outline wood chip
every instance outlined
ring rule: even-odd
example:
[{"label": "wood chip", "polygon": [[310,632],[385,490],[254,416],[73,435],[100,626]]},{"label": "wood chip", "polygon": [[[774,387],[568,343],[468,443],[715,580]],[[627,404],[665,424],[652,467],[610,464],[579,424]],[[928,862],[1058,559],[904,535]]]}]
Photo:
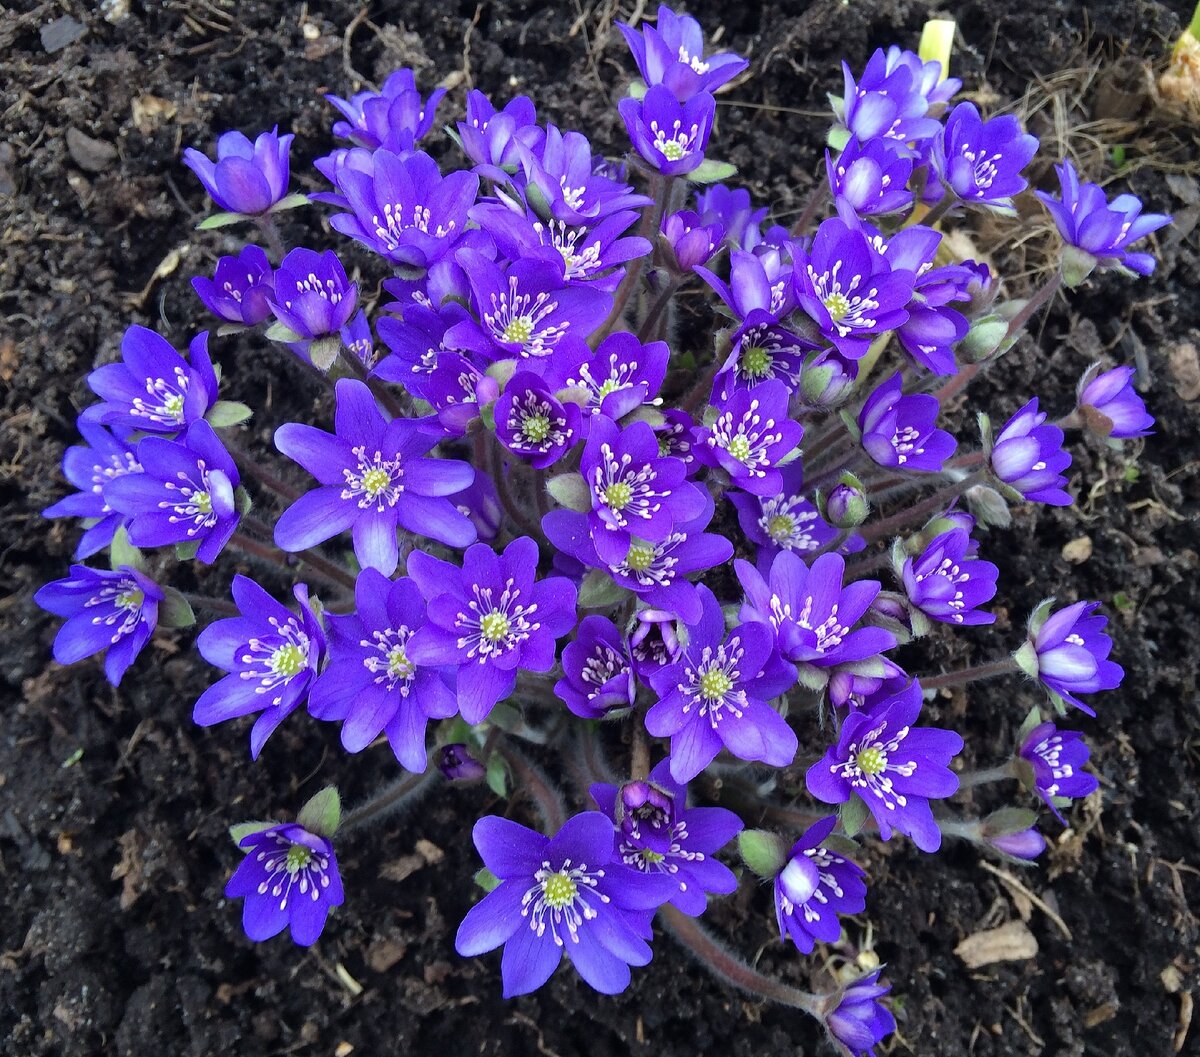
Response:
[{"label": "wood chip", "polygon": [[149,94],[144,94],[133,99],[131,106],[132,120],[138,131],[144,135],[150,135],[165,123],[174,118],[177,112],[176,104],[167,99]]},{"label": "wood chip", "polygon": [[1064,559],[1073,564],[1082,564],[1090,558],[1093,552],[1093,540],[1086,535],[1073,539],[1063,546],[1061,553]]},{"label": "wood chip", "polygon": [[1084,1028],[1090,1029],[1115,1018],[1119,1008],[1119,1004],[1115,1002],[1107,1002],[1087,1012],[1083,1018]]},{"label": "wood chip", "polygon": [[997,928],[974,933],[962,941],[955,949],[955,953],[965,964],[968,969],[975,969],[999,962],[1029,960],[1036,956],[1039,948],[1036,938],[1022,921],[1013,921]]},{"label": "wood chip", "polygon": [[1181,342],[1170,350],[1168,356],[1169,371],[1175,383],[1175,389],[1180,398],[1186,401],[1193,401],[1200,398],[1200,357],[1194,344],[1190,342]]}]

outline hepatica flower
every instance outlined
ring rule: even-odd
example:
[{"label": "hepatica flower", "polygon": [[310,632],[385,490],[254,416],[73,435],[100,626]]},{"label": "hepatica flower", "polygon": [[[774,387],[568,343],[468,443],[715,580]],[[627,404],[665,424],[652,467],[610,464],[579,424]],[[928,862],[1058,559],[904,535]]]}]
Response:
[{"label": "hepatica flower", "polygon": [[833,539],[838,532],[823,520],[803,486],[803,471],[798,462],[782,468],[782,488],[774,496],[759,496],[735,490],[725,494],[737,511],[739,523],[747,539],[756,545],[760,566],[768,566],[775,555],[782,551],[793,551],[801,555],[816,550]]},{"label": "hepatica flower", "polygon": [[665,85],[682,102],[701,92],[713,92],[748,67],[748,60],[728,51],[704,57],[705,40],[702,28],[694,18],[676,13],[665,5],[660,4],[654,25],[642,24],[637,30],[618,20],[616,24],[626,40],[645,83],[650,86]]},{"label": "hepatica flower", "polygon": [[270,300],[271,308],[280,322],[303,340],[338,333],[353,316],[357,302],[358,285],[350,282],[340,261],[333,251],[320,253],[304,248],[297,248],[288,253],[274,275],[274,295]]},{"label": "hepatica flower", "polygon": [[1065,822],[1054,798],[1073,799],[1087,797],[1099,787],[1099,781],[1095,776],[1083,770],[1089,759],[1089,749],[1081,733],[1057,728],[1053,722],[1044,722],[1035,727],[1027,736],[1020,747],[1019,756],[1031,769],[1034,789],[1060,821]]},{"label": "hepatica flower", "polygon": [[618,107],[635,150],[656,171],[665,176],[679,176],[694,171],[703,161],[715,113],[715,101],[709,93],[699,93],[681,103],[669,89],[661,85],[652,85],[642,100],[627,97],[619,102]]},{"label": "hepatica flower", "polygon": [[1147,413],[1144,403],[1133,387],[1134,368],[1119,367],[1105,372],[1094,369],[1088,372],[1079,388],[1077,404],[1089,428],[1115,439],[1124,439],[1149,435],[1155,419]]},{"label": "hepatica flower", "polygon": [[611,620],[604,616],[589,615],[580,622],[575,639],[563,649],[562,660],[564,677],[555,684],[554,692],[574,714],[586,719],[601,719],[612,711],[632,707],[635,701],[636,685],[628,643]]},{"label": "hepatica flower", "polygon": [[711,466],[718,466],[726,472],[735,486],[757,495],[768,496],[779,494],[783,484],[779,463],[794,451],[803,436],[803,427],[788,416],[789,391],[785,383],[771,379],[749,389],[737,389],[717,408],[717,415],[711,426],[697,431],[697,458]]},{"label": "hepatica flower", "polygon": [[798,949],[806,954],[811,954],[817,941],[832,943],[837,941],[842,927],[838,916],[860,913],[865,907],[866,886],[863,872],[857,865],[825,847],[823,843],[837,823],[837,816],[829,816],[812,825],[791,848],[786,862],[774,880],[774,893],[776,918],[782,940],[792,939]]},{"label": "hepatica flower", "polygon": [[902,395],[902,374],[898,372],[874,389],[864,404],[858,418],[864,449],[877,464],[910,472],[939,472],[957,447],[953,435],[935,426],[941,408],[936,397],[926,394]]},{"label": "hepatica flower", "polygon": [[652,736],[671,738],[671,775],[678,783],[692,780],[725,748],[741,759],[782,767],[791,763],[797,750],[796,734],[768,701],[789,689],[795,682],[795,670],[775,656],[770,628],[755,622],[742,623],[726,636],[722,607],[708,587],[698,586],[703,611],[699,622],[688,627],[689,638],[677,661],[648,676],[660,700],[646,714],[646,727]]},{"label": "hepatica flower", "polygon": [[466,546],[477,538],[473,524],[446,498],[471,484],[475,471],[461,461],[426,457],[441,438],[441,431],[427,419],[386,419],[366,384],[354,379],[340,379],[336,384],[335,432],[331,434],[310,425],[287,423],[275,432],[275,447],[314,475],[320,486],[300,498],[281,515],[275,527],[275,542],[283,549],[297,553],[352,528],[355,553],[361,564],[390,575],[398,564],[397,526],[457,548]]},{"label": "hepatica flower", "polygon": [[322,931],[330,910],[344,902],[344,893],[332,842],[294,823],[273,826],[247,835],[238,843],[247,853],[226,885],[225,898],[244,898],[243,927],[249,939],[260,942],[273,937],[289,927],[292,940],[302,946],[312,946]]},{"label": "hepatica flower", "polygon": [[241,481],[236,465],[211,427],[204,420],[193,422],[179,442],[149,435],[138,443],[137,458],[144,472],[119,476],[104,486],[104,497],[110,506],[128,519],[129,541],[138,547],[156,547],[174,544],[196,544],[195,558],[207,564],[214,561],[236,529],[240,518],[235,492]]},{"label": "hepatica flower", "polygon": [[271,315],[270,299],[273,294],[273,270],[266,254],[259,246],[247,245],[236,256],[224,256],[219,259],[213,277],[197,276],[192,279],[192,285],[201,301],[208,310],[226,323],[252,327],[260,323]]},{"label": "hepatica flower", "polygon": [[662,760],[644,781],[632,781],[621,787],[601,783],[590,786],[590,796],[617,827],[617,860],[647,875],[666,877],[674,886],[668,902],[687,915],[700,916],[707,907],[707,894],[729,894],[737,889],[737,877],[714,855],[744,828],[741,819],[731,811],[717,807],[687,807],[687,787],[671,778],[669,758]]},{"label": "hepatica flower", "polygon": [[329,614],[329,664],[313,684],[309,697],[309,711],[315,718],[342,722],[341,739],[344,748],[352,754],[363,750],[384,732],[401,766],[413,772],[421,773],[427,768],[426,727],[429,720],[447,718],[458,712],[452,669],[416,665],[408,656],[407,645],[414,633],[425,623],[425,601],[413,580],[404,577],[393,581],[369,567],[360,573],[355,586],[356,612],[346,615]]},{"label": "hepatica flower", "polygon": [[279,136],[277,127],[270,132],[260,133],[252,144],[242,132],[230,131],[219,137],[217,143],[217,158],[215,162],[198,150],[189,147],[183,154],[184,164],[193,170],[216,205],[226,212],[247,215],[259,215],[267,212],[287,195],[289,179],[289,152],[293,135]]},{"label": "hepatica flower", "polygon": [[652,952],[643,937],[643,912],[661,905],[669,891],[661,880],[614,861],[615,832],[611,821],[599,812],[586,812],[570,818],[552,838],[497,816],[485,816],[474,825],[473,839],[485,865],[501,882],[467,913],[457,932],[455,946],[460,955],[471,958],[504,945],[501,966],[504,998],[534,992],[548,980],[566,954],[584,981],[600,993],[617,994],[630,984],[630,966],[648,964]]},{"label": "hepatica flower", "polygon": [[1028,184],[1021,173],[1037,151],[1038,138],[1024,132],[1018,119],[1012,115],[1000,115],[984,122],[974,104],[964,101],[953,108],[935,143],[933,159],[942,182],[965,202],[1010,209],[1012,197],[1024,190]]},{"label": "hepatica flower", "polygon": [[1078,694],[1113,689],[1120,685],[1124,672],[1120,666],[1107,659],[1112,649],[1112,641],[1104,631],[1108,619],[1094,612],[1100,607],[1098,602],[1080,601],[1051,614],[1051,601],[1040,604],[1030,619],[1029,638],[1015,656],[1024,671],[1041,682],[1057,703],[1066,702],[1093,716],[1094,710],[1078,698]]},{"label": "hepatica flower", "polygon": [[347,119],[333,124],[333,134],[371,150],[382,148],[388,151],[407,152],[430,131],[435,120],[437,108],[447,89],[437,87],[425,100],[417,89],[413,69],[403,68],[392,73],[385,81],[380,92],[363,92],[355,94],[348,100],[329,94],[324,97]]},{"label": "hepatica flower", "polygon": [[55,661],[68,665],[105,650],[105,676],[114,686],[119,685],[124,674],[150,639],[157,625],[159,604],[165,598],[162,589],[143,573],[127,565],[113,571],[91,569],[82,565],[72,565],[69,577],[45,585],[34,595],[34,601],[46,611],[67,619],[56,635],[53,648]]},{"label": "hepatica flower", "polygon": [[936,120],[927,116],[932,95],[926,73],[917,57],[892,47],[887,53],[878,48],[868,61],[860,79],[855,79],[847,63],[843,62],[844,96],[835,107],[845,127],[862,141],[884,136],[906,143],[923,140],[936,134],[940,125]]},{"label": "hepatica flower", "polygon": [[408,643],[407,656],[418,665],[454,667],[458,672],[458,702],[463,717],[470,725],[483,721],[497,702],[513,693],[517,669],[545,672],[554,667],[556,640],[576,625],[576,588],[569,580],[556,576],[536,582],[537,544],[527,536],[513,540],[499,557],[484,543],[467,548],[462,569],[417,550],[409,556],[407,570],[429,603],[427,620]]},{"label": "hepatica flower", "polygon": [[1071,465],[1071,455],[1062,448],[1063,432],[1056,424],[1046,423],[1046,413],[1039,411],[1037,398],[1033,398],[1008,421],[997,435],[990,455],[990,468],[997,478],[1027,500],[1059,506],[1071,505],[1073,500],[1063,487],[1068,481],[1062,473]]},{"label": "hepatica flower", "polygon": [[994,564],[975,558],[970,533],[962,528],[955,528],[936,536],[919,556],[906,558],[901,571],[904,588],[910,602],[931,619],[944,623],[963,625],[991,624],[995,617],[976,608],[995,596],[998,570]]},{"label": "hepatica flower", "polygon": [[1171,222],[1170,216],[1142,212],[1142,202],[1136,195],[1119,194],[1110,203],[1102,187],[1081,180],[1069,159],[1054,167],[1061,185],[1061,199],[1041,191],[1035,192],[1049,212],[1064,242],[1086,254],[1092,267],[1108,268],[1117,267],[1142,275],[1152,274],[1156,261],[1150,253],[1130,251],[1131,245]]},{"label": "hepatica flower", "polygon": [[158,334],[144,327],[135,325],[128,328],[121,341],[122,362],[101,366],[88,375],[88,384],[102,400],[83,413],[88,420],[115,427],[147,433],[175,434],[202,418],[217,399],[218,383],[207,349],[207,330],[191,340],[187,360]]},{"label": "hepatica flower", "polygon": [[536,111],[533,102],[527,96],[517,96],[507,102],[501,111],[497,110],[485,94],[475,89],[467,93],[465,113],[466,119],[456,125],[463,151],[479,172],[487,172],[491,175],[514,173],[518,168],[519,160],[516,144],[518,134],[527,131],[541,132],[536,127]]},{"label": "hepatica flower", "polygon": [[585,389],[589,395],[585,408],[592,416],[601,415],[616,422],[643,404],[654,402],[666,375],[670,352],[667,343],[661,341],[642,344],[632,333],[619,331],[609,335],[593,352],[582,346],[573,355],[557,354],[549,376],[556,387]]},{"label": "hepatica flower", "polygon": [[543,380],[531,372],[518,372],[511,378],[494,406],[496,436],[506,449],[529,463],[536,469],[544,469],[554,464],[578,441],[582,415],[578,405],[572,402],[560,403]]},{"label": "hepatica flower", "polygon": [[912,204],[913,194],[907,187],[913,163],[904,146],[894,139],[880,137],[863,141],[852,135],[836,160],[826,151],[826,169],[830,187],[835,202],[843,202],[859,215],[875,215],[893,213],[907,208]]},{"label": "hepatica flower", "polygon": [[294,595],[299,605],[299,615],[292,613],[250,578],[238,574],[233,580],[232,595],[241,615],[213,622],[198,635],[197,647],[207,662],[230,673],[203,692],[193,708],[193,722],[205,727],[234,718],[261,712],[251,731],[251,754],[256,760],[269,735],[306,698],[312,682],[325,660],[326,634],[311,606],[306,585],[295,585]]},{"label": "hepatica flower", "polygon": [[875,1045],[896,1030],[895,1016],[879,1000],[891,990],[890,985],[878,984],[881,969],[866,975],[833,996],[837,1001],[832,1010],[825,1015],[825,1026],[833,1043],[855,1057],[873,1057]]},{"label": "hepatica flower", "polygon": [[660,245],[669,249],[675,269],[680,272],[688,272],[698,265],[706,264],[715,254],[724,237],[724,230],[719,223],[705,223],[696,211],[682,210],[665,215],[661,226]]}]

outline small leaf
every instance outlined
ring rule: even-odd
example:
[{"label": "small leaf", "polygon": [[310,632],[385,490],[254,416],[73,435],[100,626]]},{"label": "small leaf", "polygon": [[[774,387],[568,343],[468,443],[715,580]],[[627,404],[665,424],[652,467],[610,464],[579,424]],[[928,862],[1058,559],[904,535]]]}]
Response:
[{"label": "small leaf", "polygon": [[231,225],[248,220],[248,216],[239,213],[223,212],[218,212],[209,216],[197,224],[197,230],[209,230]]},{"label": "small leaf", "polygon": [[847,837],[854,837],[862,830],[867,820],[869,812],[864,801],[856,796],[852,796],[850,800],[844,803],[839,810],[839,815],[844,832]]},{"label": "small leaf", "polygon": [[498,796],[503,797],[507,796],[508,790],[508,778],[507,767],[503,758],[498,753],[494,753],[487,762],[486,769],[486,781],[489,788]]},{"label": "small leaf", "polygon": [[328,839],[333,837],[340,823],[341,815],[340,797],[335,786],[328,786],[322,789],[306,802],[299,812],[297,822],[310,832]]},{"label": "small leaf", "polygon": [[290,344],[302,341],[303,337],[292,330],[281,322],[275,321],[265,332],[265,337],[271,341]]},{"label": "small leaf", "polygon": [[243,486],[239,486],[235,491],[235,500],[237,511],[241,517],[247,516],[253,508],[253,500],[249,493]]},{"label": "small leaf", "polygon": [[246,421],[252,416],[253,412],[248,405],[235,401],[219,400],[209,408],[205,416],[206,421],[215,428],[221,428],[234,426]]},{"label": "small leaf", "polygon": [[158,604],[158,622],[160,626],[171,628],[183,628],[193,626],[196,622],[195,614],[190,604],[182,594],[177,589],[168,586],[163,588],[165,598]]},{"label": "small leaf", "polygon": [[328,371],[338,358],[343,349],[343,344],[340,336],[331,334],[312,341],[308,350],[310,359],[315,368],[323,372]]},{"label": "small leaf", "polygon": [[483,889],[485,893],[489,893],[499,886],[501,882],[499,878],[487,868],[485,867],[477,871],[474,877],[474,883]]},{"label": "small leaf", "polygon": [[591,570],[583,580],[580,586],[577,603],[580,608],[591,609],[607,607],[621,602],[626,596],[626,590],[618,585],[605,573],[599,570]]},{"label": "small leaf", "polygon": [[547,492],[562,506],[576,512],[588,512],[592,509],[591,493],[586,481],[581,474],[572,472],[557,475],[549,479],[546,484]]},{"label": "small leaf", "polygon": [[1023,832],[1034,826],[1037,821],[1037,813],[1026,808],[1008,807],[998,810],[987,816],[982,823],[982,832],[985,837],[1000,837]]},{"label": "small leaf", "polygon": [[202,541],[198,540],[192,540],[175,544],[175,554],[178,561],[189,561],[194,559]]},{"label": "small leaf", "polygon": [[250,835],[264,831],[279,824],[272,821],[247,821],[229,826],[229,833],[236,846],[241,847],[241,841]]},{"label": "small leaf", "polygon": [[737,174],[737,167],[730,163],[718,161],[711,159],[706,159],[694,170],[686,175],[688,180],[694,183],[707,184],[721,182]]},{"label": "small leaf", "polygon": [[110,564],[113,571],[117,571],[124,566],[128,566],[142,572],[147,571],[147,565],[143,552],[129,542],[126,529],[123,525],[115,533],[110,546]]},{"label": "small leaf", "polygon": [[310,199],[308,195],[298,192],[293,192],[286,196],[269,209],[269,213],[274,213],[293,209],[310,203]]}]

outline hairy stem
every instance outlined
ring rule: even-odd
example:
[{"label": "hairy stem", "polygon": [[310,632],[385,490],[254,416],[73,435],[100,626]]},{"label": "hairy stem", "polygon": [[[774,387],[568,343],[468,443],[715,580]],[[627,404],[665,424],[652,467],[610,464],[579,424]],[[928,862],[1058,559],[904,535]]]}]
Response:
[{"label": "hairy stem", "polygon": [[[295,573],[295,562],[307,565],[315,576],[332,585],[353,591],[356,578],[347,570],[331,562],[312,551],[306,551],[293,554],[285,552],[271,544],[254,539],[240,531],[235,531],[230,539],[230,543],[247,554],[273,564],[290,573]],[[250,518],[244,520],[263,528],[262,523]]]},{"label": "hairy stem", "polygon": [[990,768],[964,772],[959,775],[959,791],[1016,777],[1011,760],[1005,764]]},{"label": "hairy stem", "polygon": [[432,789],[434,779],[439,773],[435,767],[428,767],[423,774],[406,774],[370,797],[345,815],[339,827],[339,832],[352,831],[379,820],[391,813],[405,807],[414,806],[417,801]]},{"label": "hairy stem", "polygon": [[984,479],[986,471],[980,470],[966,476],[960,481],[938,491],[911,507],[905,508],[875,523],[865,526],[860,533],[866,542],[871,542],[893,534],[912,523],[928,517],[945,508],[956,498]]},{"label": "hairy stem", "polygon": [[1019,666],[1010,655],[998,660],[956,671],[930,676],[921,676],[917,677],[922,689],[928,690],[965,685],[973,682],[1005,675],[1019,671]]},{"label": "hairy stem", "polygon": [[503,757],[518,779],[518,787],[533,799],[548,833],[553,834],[563,826],[566,820],[566,812],[561,796],[551,785],[541,770],[521,752],[511,745],[502,741],[497,744],[496,751]]}]

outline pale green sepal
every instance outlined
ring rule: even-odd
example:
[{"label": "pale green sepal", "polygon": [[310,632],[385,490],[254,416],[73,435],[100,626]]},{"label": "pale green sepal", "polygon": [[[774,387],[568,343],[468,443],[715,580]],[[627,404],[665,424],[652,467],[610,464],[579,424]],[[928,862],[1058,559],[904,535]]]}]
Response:
[{"label": "pale green sepal", "polygon": [[319,791],[304,804],[298,815],[297,822],[311,833],[330,839],[333,837],[341,821],[341,810],[340,797],[335,786],[327,786]]}]

